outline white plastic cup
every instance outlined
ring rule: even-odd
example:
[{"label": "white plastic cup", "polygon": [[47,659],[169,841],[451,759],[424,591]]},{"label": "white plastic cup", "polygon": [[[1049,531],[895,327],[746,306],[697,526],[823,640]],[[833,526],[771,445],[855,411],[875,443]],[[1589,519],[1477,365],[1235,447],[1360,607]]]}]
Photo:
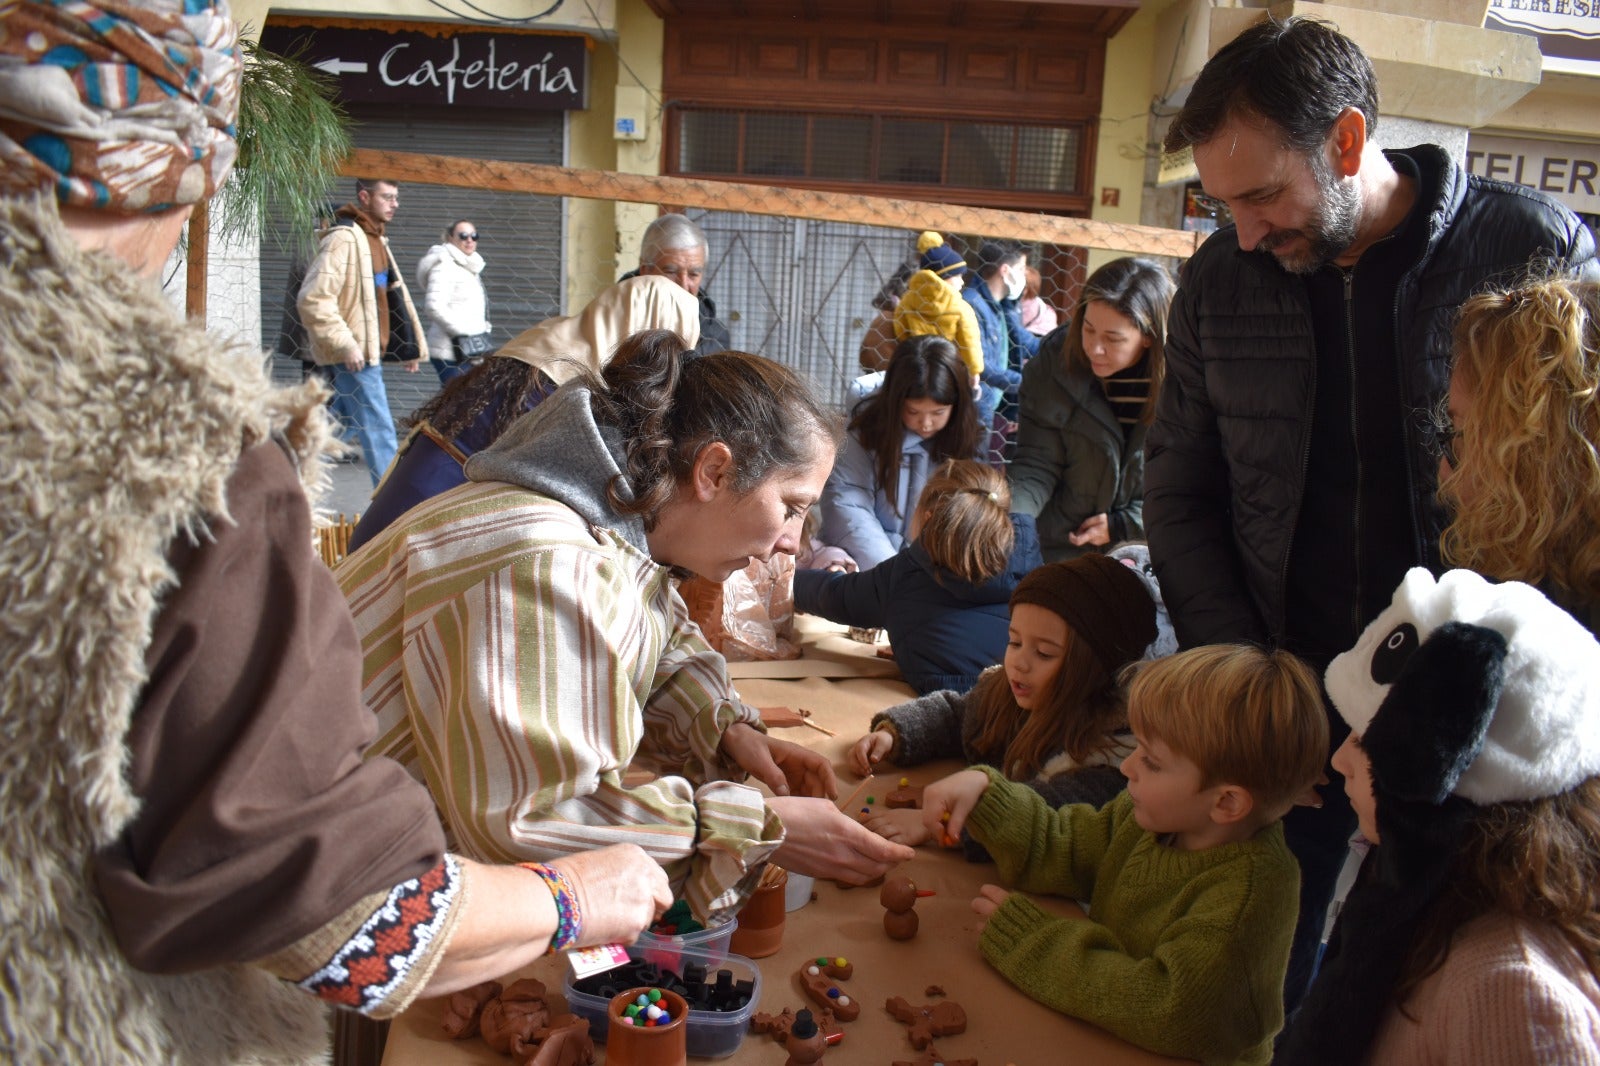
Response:
[{"label": "white plastic cup", "polygon": [[789,872],[785,888],[785,912],[792,912],[800,909],[810,902],[814,881],[813,877]]}]

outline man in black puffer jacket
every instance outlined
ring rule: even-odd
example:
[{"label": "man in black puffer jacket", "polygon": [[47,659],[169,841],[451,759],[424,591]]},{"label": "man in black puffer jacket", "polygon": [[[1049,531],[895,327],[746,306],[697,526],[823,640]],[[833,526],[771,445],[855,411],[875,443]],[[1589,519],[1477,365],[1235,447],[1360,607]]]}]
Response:
[{"label": "man in black puffer jacket", "polygon": [[[1526,188],[1468,176],[1436,145],[1384,153],[1369,137],[1377,125],[1376,75],[1360,47],[1324,22],[1294,18],[1260,22],[1216,54],[1203,71],[1165,139],[1168,152],[1191,146],[1206,192],[1230,209],[1235,223],[1218,231],[1184,267],[1167,329],[1168,374],[1148,438],[1144,514],[1152,557],[1179,640],[1185,646],[1242,640],[1287,647],[1320,668],[1355,641],[1412,566],[1440,569],[1438,542],[1443,516],[1435,500],[1438,461],[1431,417],[1447,391],[1451,327],[1466,296],[1549,262],[1596,274],[1594,239],[1570,211]],[[1291,1008],[1310,979],[1323,920],[1355,821],[1341,789],[1330,788],[1322,809],[1296,808],[1285,827],[1302,869],[1301,917],[1285,992]]]}]

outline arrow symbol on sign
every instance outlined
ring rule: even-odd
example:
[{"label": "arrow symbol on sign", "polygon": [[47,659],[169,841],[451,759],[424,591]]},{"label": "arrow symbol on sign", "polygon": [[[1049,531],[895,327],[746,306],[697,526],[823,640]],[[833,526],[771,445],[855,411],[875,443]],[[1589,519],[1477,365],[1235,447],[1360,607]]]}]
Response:
[{"label": "arrow symbol on sign", "polygon": [[368,72],[368,64],[364,62],[346,61],[334,58],[321,61],[311,64],[316,68],[332,75],[337,76],[344,73],[363,74]]}]

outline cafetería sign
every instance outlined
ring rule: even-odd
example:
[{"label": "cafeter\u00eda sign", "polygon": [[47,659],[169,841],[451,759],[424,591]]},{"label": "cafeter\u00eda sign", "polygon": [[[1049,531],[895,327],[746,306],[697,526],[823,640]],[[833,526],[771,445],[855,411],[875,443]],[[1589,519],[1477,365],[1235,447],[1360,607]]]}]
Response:
[{"label": "cafeter\u00eda sign", "polygon": [[269,21],[260,40],[265,49],[298,58],[332,77],[342,101],[531,110],[580,110],[586,107],[588,40],[581,35],[532,33],[501,29],[478,31],[451,26],[384,23],[370,27],[319,24],[309,19],[298,23]]}]

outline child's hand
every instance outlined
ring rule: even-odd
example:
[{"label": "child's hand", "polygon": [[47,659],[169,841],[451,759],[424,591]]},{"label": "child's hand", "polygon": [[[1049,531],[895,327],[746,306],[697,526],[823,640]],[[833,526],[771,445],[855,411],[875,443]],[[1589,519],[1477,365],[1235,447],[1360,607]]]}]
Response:
[{"label": "child's hand", "polygon": [[863,777],[875,772],[878,765],[891,751],[894,743],[894,735],[886,730],[875,730],[860,738],[848,753],[848,764],[856,774]]},{"label": "child's hand", "polygon": [[949,848],[957,845],[967,817],[989,787],[989,777],[980,770],[964,770],[936,782],[924,789],[922,820],[932,839],[939,841]]},{"label": "child's hand", "polygon": [[974,912],[978,914],[985,924],[998,908],[1012,893],[997,885],[991,884],[985,884],[980,887],[979,895],[972,900],[971,906]]},{"label": "child's hand", "polygon": [[888,840],[910,846],[918,846],[924,844],[930,839],[928,831],[922,822],[921,811],[909,808],[896,809],[886,809],[865,819],[863,823],[869,829]]}]

